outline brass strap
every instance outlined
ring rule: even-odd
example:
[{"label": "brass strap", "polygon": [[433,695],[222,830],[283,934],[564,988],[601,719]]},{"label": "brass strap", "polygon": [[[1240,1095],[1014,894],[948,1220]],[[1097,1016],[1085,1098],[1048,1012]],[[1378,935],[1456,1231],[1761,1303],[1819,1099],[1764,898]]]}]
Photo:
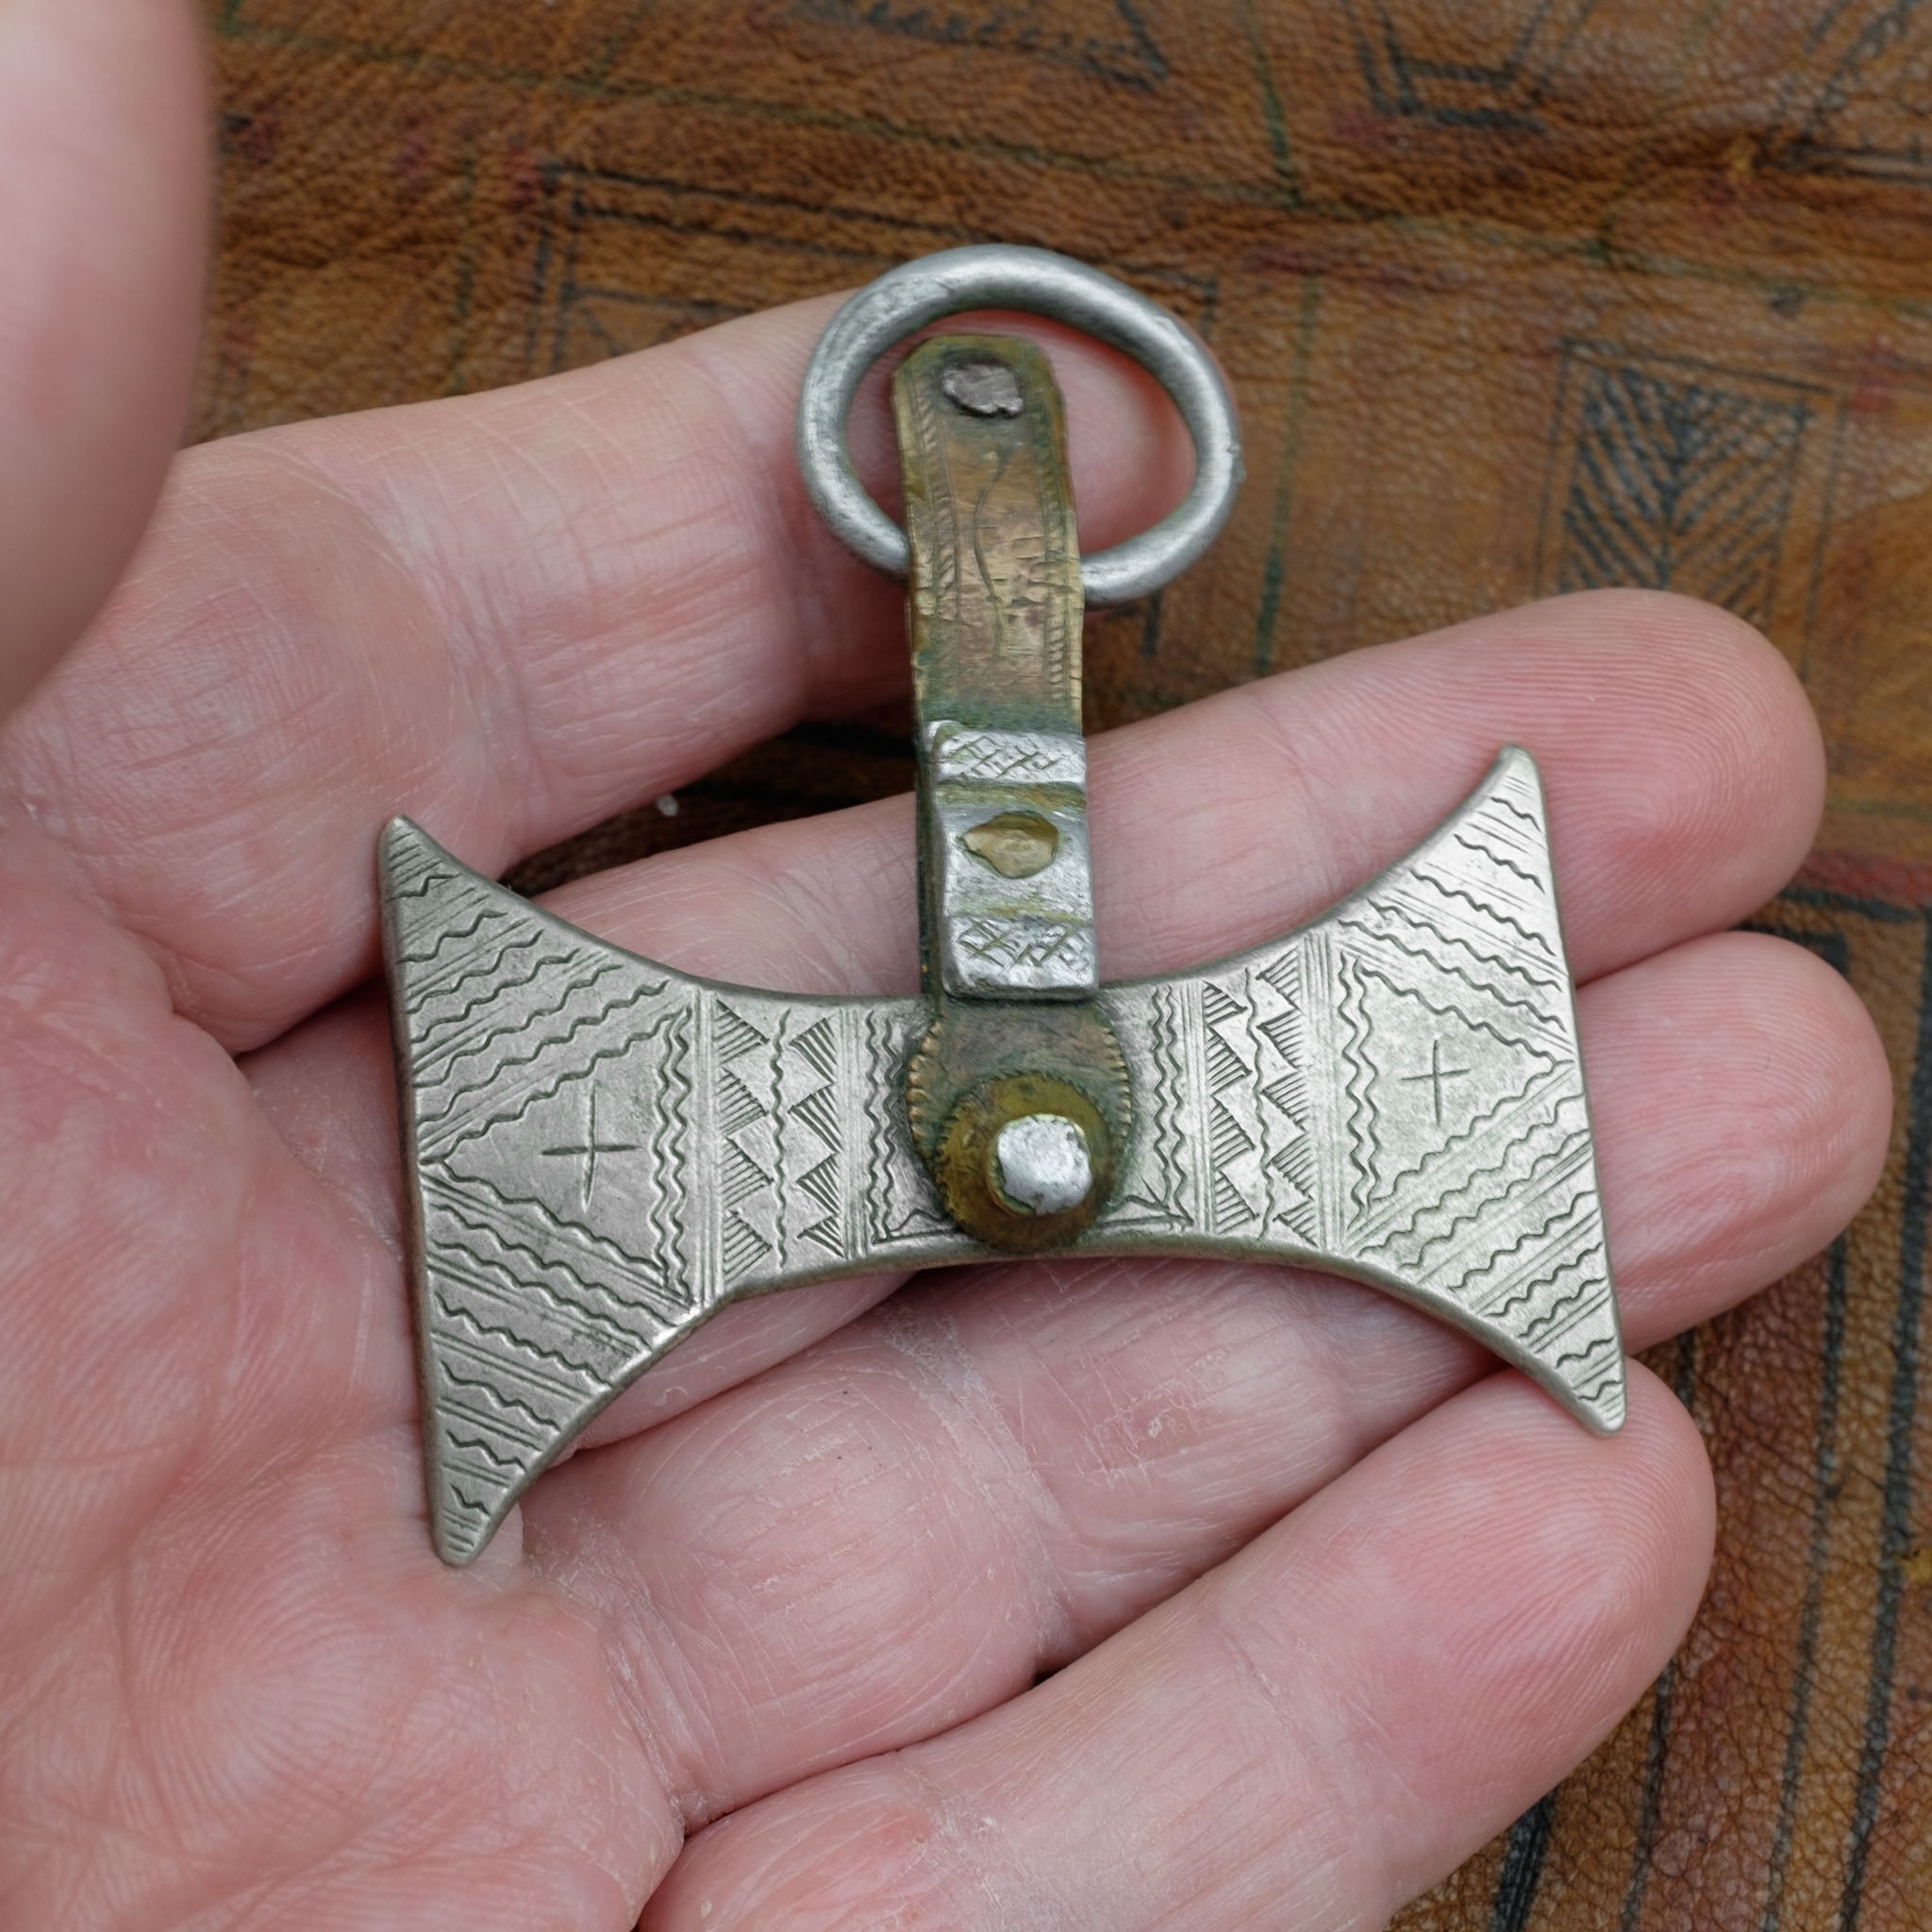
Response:
[{"label": "brass strap", "polygon": [[906,359],[893,382],[909,546],[908,608],[921,774],[925,958],[930,990],[958,999],[1087,1000],[1097,991],[1080,709],[1081,568],[1066,462],[1062,404],[1042,353],[1006,337],[952,336],[929,341]]}]

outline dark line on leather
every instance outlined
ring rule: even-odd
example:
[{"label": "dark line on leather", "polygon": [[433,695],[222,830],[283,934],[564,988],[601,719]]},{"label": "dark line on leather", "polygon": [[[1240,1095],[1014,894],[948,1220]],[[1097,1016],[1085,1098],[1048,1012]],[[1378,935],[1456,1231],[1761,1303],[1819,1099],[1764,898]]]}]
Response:
[{"label": "dark line on leather", "polygon": [[1927,1246],[1928,1163],[1932,1163],[1932,917],[1921,917],[1924,939],[1921,972],[1918,1041],[1909,1091],[1902,1208],[1898,1299],[1892,1333],[1893,1369],[1887,1428],[1888,1448],[1878,1549],[1879,1573],[1866,1720],[1857,1773],[1851,1836],[1840,1913],[1840,1932],[1855,1932],[1861,1907],[1890,1739],[1898,1618],[1905,1579],[1904,1563],[1910,1539],[1913,1424],[1918,1396],[1918,1356]]},{"label": "dark line on leather", "polygon": [[1507,1843],[1490,1921],[1490,1932],[1524,1932],[1534,1907],[1550,1839],[1557,1793],[1551,1791],[1519,1818],[1511,1828]]},{"label": "dark line on leather", "polygon": [[[1777,1809],[1767,1871],[1767,1891],[1758,1932],[1780,1932],[1808,1732],[1809,1708],[1815,1683],[1817,1644],[1832,1512],[1840,1494],[1837,1439],[1848,1294],[1848,1251],[1843,1235],[1827,1251],[1821,1373],[1814,1432],[1811,1524]],[[1806,947],[1849,978],[1851,946],[1842,931],[1810,932],[1771,922],[1752,921],[1747,927]]]},{"label": "dark line on leather", "polygon": [[[1646,1748],[1630,1874],[1618,1922],[1619,1932],[1637,1932],[1645,1901],[1662,1812],[1662,1804],[1674,1711],[1675,1657],[1666,1664],[1654,1688],[1651,1724]],[[1696,1331],[1681,1334],[1675,1341],[1672,1387],[1686,1410],[1693,1413],[1696,1389]]]}]

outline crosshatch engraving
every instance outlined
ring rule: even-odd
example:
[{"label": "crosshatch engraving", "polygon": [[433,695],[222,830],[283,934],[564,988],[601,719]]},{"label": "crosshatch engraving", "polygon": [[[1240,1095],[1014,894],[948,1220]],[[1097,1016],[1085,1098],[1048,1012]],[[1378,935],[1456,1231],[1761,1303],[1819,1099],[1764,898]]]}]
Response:
[{"label": "crosshatch engraving", "polygon": [[1619,585],[1674,590],[1724,606],[1763,628],[1774,614],[1794,493],[1809,439],[1832,399],[1822,388],[1665,356],[1644,355],[1590,342],[1566,347],[1557,407],[1540,569],[1540,589],[1553,592]]}]

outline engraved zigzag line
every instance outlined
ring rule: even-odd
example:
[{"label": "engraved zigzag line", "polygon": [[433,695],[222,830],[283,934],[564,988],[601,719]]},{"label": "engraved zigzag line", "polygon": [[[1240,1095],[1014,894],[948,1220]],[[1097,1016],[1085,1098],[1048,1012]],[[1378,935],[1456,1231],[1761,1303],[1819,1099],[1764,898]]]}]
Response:
[{"label": "engraved zigzag line", "polygon": [[[637,1043],[635,1036],[627,1036],[591,1055],[579,1065],[562,1067],[551,1079],[532,1088],[511,1110],[491,1109],[489,1103],[461,1116],[472,1124],[447,1138],[438,1133],[436,1151],[445,1161],[462,1146],[497,1127],[519,1120],[541,1101],[551,1097],[572,1080],[584,1077],[598,1065],[631,1052]],[[619,995],[599,1010],[580,1016],[564,1033],[544,1037],[525,1055],[499,1062],[486,1078],[457,1091],[442,1112],[425,1124],[425,1145],[430,1141],[432,1129],[446,1130],[457,1117],[459,1102],[494,1088],[505,1073],[531,1067],[568,1047],[579,1032],[604,1024],[617,1013],[650,997],[649,990]]]},{"label": "engraved zigzag line", "polygon": [[[513,1375],[543,1394],[574,1407],[584,1399],[585,1391],[577,1381],[558,1381],[522,1359],[508,1356],[503,1350],[439,1327],[434,1336],[437,1346],[445,1353],[456,1352],[500,1377]],[[582,1374],[575,1364],[561,1364],[575,1374]],[[500,1399],[507,1400],[500,1386],[494,1390]]]},{"label": "engraved zigzag line", "polygon": [[1488,889],[1495,891],[1507,904],[1523,906],[1537,904],[1542,895],[1542,885],[1534,874],[1492,848],[1475,836],[1475,825],[1463,825],[1455,835],[1451,842],[1462,850],[1479,858],[1520,879],[1538,895],[1538,900],[1532,900],[1506,889],[1494,881],[1487,881]]},{"label": "engraved zigzag line", "polygon": [[[492,1061],[477,1079],[456,1086],[447,1071],[435,1082],[418,1081],[419,1095],[432,1086],[447,1090],[447,1104],[438,1115],[424,1118],[425,1128],[437,1126],[447,1121],[462,1100],[491,1086],[505,1074],[529,1064],[556,1046],[562,1045],[587,1024],[599,1024],[623,1006],[648,996],[643,991],[615,997],[609,1006],[597,1014],[578,1017],[563,1036],[544,1036],[528,1053]],[[443,1059],[446,1070],[461,1059],[473,1059],[486,1053],[499,1040],[533,1031],[541,1022],[558,1018],[580,994],[591,992],[604,977],[621,969],[618,960],[601,962],[585,979],[568,982],[551,1006],[506,1019]]]},{"label": "engraved zigzag line", "polygon": [[405,952],[400,955],[400,963],[408,965],[425,965],[430,963],[451,943],[473,938],[487,922],[506,916],[502,909],[486,903],[478,910],[475,916],[467,926],[445,925],[440,929],[432,946],[425,952]]},{"label": "engraved zigzag line", "polygon": [[1520,878],[1541,895],[1548,893],[1546,881],[1530,869],[1517,862],[1517,858],[1506,851],[1497,851],[1505,836],[1501,829],[1477,822],[1471,822],[1458,830],[1455,841]]},{"label": "engraved zigzag line", "polygon": [[[535,1357],[573,1375],[585,1375],[602,1382],[604,1374],[594,1363],[576,1360],[555,1348],[524,1337],[508,1326],[485,1322],[471,1309],[438,1291],[431,1297],[446,1321],[461,1323],[484,1341],[492,1344],[492,1357],[507,1349]],[[445,1329],[438,1338],[445,1341],[449,1339]]]},{"label": "engraved zigzag line", "polygon": [[[1473,1171],[1460,1185],[1438,1197],[1420,1203],[1404,1224],[1380,1238],[1375,1244],[1385,1250],[1412,1237],[1424,1215],[1441,1212],[1459,1196],[1469,1196],[1482,1182],[1499,1177],[1511,1163],[1517,1152],[1555,1121],[1545,1123],[1538,1117],[1543,1096],[1522,1096],[1538,1104],[1523,1108],[1526,1123],[1509,1140],[1493,1164]],[[1511,1183],[1497,1193],[1475,1199],[1465,1211],[1457,1213],[1426,1245],[1452,1238],[1460,1227],[1479,1218],[1497,1199],[1506,1198],[1519,1183]],[[1524,1178],[1533,1178],[1549,1158],[1562,1158],[1584,1130],[1579,1128],[1564,1141],[1555,1156],[1538,1156]],[[1472,1125],[1471,1135],[1492,1124],[1500,1108]]]},{"label": "engraved zigzag line", "polygon": [[1574,1254],[1563,1259],[1546,1274],[1534,1274],[1498,1307],[1482,1311],[1487,1319],[1508,1327],[1513,1312],[1533,1301],[1539,1293],[1550,1291],[1566,1276],[1579,1273],[1591,1258],[1603,1257],[1603,1244],[1597,1234],[1594,1217],[1591,1217],[1556,1238],[1537,1258],[1539,1265],[1544,1265],[1564,1247],[1578,1241],[1585,1243]]},{"label": "engraved zigzag line", "polygon": [[502,1457],[483,1439],[460,1437],[451,1432],[445,1438],[446,1445],[458,1451],[477,1453],[497,1468],[514,1474],[520,1474],[524,1466],[517,1458]]},{"label": "engraved zigzag line", "polygon": [[406,886],[396,886],[391,889],[393,897],[423,899],[438,885],[457,884],[462,875],[441,868],[432,860],[425,862],[425,868],[417,883]]},{"label": "engraved zigzag line", "polygon": [[[1360,935],[1375,945],[1386,944],[1440,973],[1455,970],[1424,946],[1410,943],[1402,937],[1393,916],[1376,905],[1373,908],[1389,923],[1373,926],[1357,915],[1349,915],[1339,922],[1342,928]],[[1407,904],[1402,908],[1403,923],[1423,925],[1447,947],[1457,948],[1481,963],[1543,991],[1554,991],[1557,982],[1541,982],[1511,959],[1485,954],[1467,941],[1444,933]],[[1503,1007],[1520,1011],[1542,1024],[1554,1024],[1554,1016],[1547,1008],[1503,991],[1488,982],[1479,982],[1485,994]]]},{"label": "engraved zigzag line", "polygon": [[433,1001],[440,1004],[453,1001],[460,989],[475,978],[490,981],[457,1011],[443,1010],[425,1019],[417,1038],[419,1048],[427,1047],[434,1035],[470,1020],[483,1006],[505,993],[520,989],[548,966],[569,964],[568,955],[541,956],[531,972],[513,982],[493,977],[510,953],[540,945],[543,934],[531,932],[508,941],[496,954],[479,959],[460,974],[446,987],[437,989],[432,996],[421,984],[413,990],[413,1008],[421,1014]]},{"label": "engraved zigzag line", "polygon": [[[513,1300],[534,1291],[558,1319],[612,1346],[628,1345],[632,1336],[629,1324],[637,1311],[602,1284],[580,1274],[560,1256],[546,1257],[529,1243],[507,1236],[488,1223],[468,1219],[451,1204],[442,1203],[442,1212],[472,1237],[489,1241],[500,1253],[488,1253],[450,1240],[437,1244],[437,1261],[446,1274],[462,1278],[449,1257],[459,1254],[482,1274],[469,1284],[481,1292],[494,1291]],[[561,1275],[583,1299],[577,1299],[543,1277],[552,1274]],[[530,1268],[515,1268],[505,1257],[513,1253],[529,1257]]]},{"label": "engraved zigzag line", "polygon": [[[1579,1129],[1551,1153],[1541,1154],[1528,1171],[1500,1197],[1516,1212],[1537,1205],[1578,1171],[1589,1156],[1588,1136]],[[1508,1246],[1485,1260],[1479,1268],[1469,1271],[1466,1280],[1479,1274],[1491,1274],[1505,1261],[1519,1254],[1527,1241],[1545,1231],[1591,1197],[1585,1191],[1553,1214],[1541,1229],[1528,1229]],[[1423,1266],[1430,1249],[1451,1238],[1443,1231],[1426,1239],[1416,1252],[1416,1266]],[[1517,1145],[1536,1129],[1532,1126],[1512,1144]]]},{"label": "engraved zigzag line", "polygon": [[[528,1417],[541,1432],[540,1437],[527,1444],[534,1452],[556,1435],[556,1424],[523,1398],[504,1391],[491,1381],[460,1376],[445,1360],[440,1363],[441,1376],[454,1387],[479,1391],[488,1395],[501,1406]],[[489,1423],[488,1411],[480,1413],[445,1401],[442,1407],[481,1423]],[[517,1440],[516,1432],[508,1426],[491,1424],[511,1440]],[[486,1365],[494,1366],[494,1357],[486,1355],[483,1358]]]},{"label": "engraved zigzag line", "polygon": [[1370,1107],[1368,1096],[1374,1070],[1366,1053],[1373,1029],[1358,974],[1345,958],[1338,959],[1338,977],[1343,987],[1338,1010],[1350,1030],[1343,1053],[1352,1070],[1342,1091],[1351,1103],[1346,1124],[1357,1155],[1349,1191],[1351,1204],[1358,1220],[1367,1213],[1370,1191],[1374,1186],[1373,1138],[1369,1125]]},{"label": "engraved zigzag line", "polygon": [[654,1141],[652,1168],[653,1200],[646,1219],[667,1289],[677,1254],[676,1207],[682,1204],[682,1168],[687,1132],[687,1111],[693,1089],[685,1068],[689,1043],[691,1008],[680,1006],[671,1009],[664,1024],[667,1045],[663,1067],[663,1119]]},{"label": "engraved zigzag line", "polygon": [[[437,1203],[445,1208],[473,1191],[485,1193],[514,1219],[528,1214],[558,1239],[598,1253],[626,1276],[637,1274],[642,1287],[669,1294],[669,1286],[655,1257],[634,1254],[609,1235],[558,1216],[540,1198],[508,1195],[482,1174],[446,1178],[437,1175]],[[553,1265],[524,1243],[492,1227],[494,1237],[507,1250],[530,1254],[540,1267]],[[626,1318],[638,1311],[633,1306],[620,1302]]]},{"label": "engraved zigzag line", "polygon": [[1546,955],[1549,951],[1548,942],[1542,936],[1527,928],[1513,917],[1488,904],[1464,886],[1450,883],[1418,865],[1411,868],[1411,875],[1424,880],[1447,896],[1467,903],[1484,923],[1493,922],[1508,927],[1526,942]]}]

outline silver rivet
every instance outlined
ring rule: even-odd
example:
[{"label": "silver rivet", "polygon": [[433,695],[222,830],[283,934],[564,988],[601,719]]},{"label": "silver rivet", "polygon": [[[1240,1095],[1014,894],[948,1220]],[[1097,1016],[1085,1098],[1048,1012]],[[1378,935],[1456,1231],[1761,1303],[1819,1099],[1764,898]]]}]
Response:
[{"label": "silver rivet", "polygon": [[941,381],[943,393],[963,412],[981,417],[1016,417],[1023,409],[1024,398],[1016,374],[1005,363],[990,356],[961,357],[947,365]]},{"label": "silver rivet", "polygon": [[1015,1210],[1038,1216],[1062,1213],[1084,1203],[1093,1187],[1094,1177],[1086,1135],[1074,1121],[1056,1113],[1024,1115],[1002,1125],[994,1141],[995,1177],[999,1193]]}]

